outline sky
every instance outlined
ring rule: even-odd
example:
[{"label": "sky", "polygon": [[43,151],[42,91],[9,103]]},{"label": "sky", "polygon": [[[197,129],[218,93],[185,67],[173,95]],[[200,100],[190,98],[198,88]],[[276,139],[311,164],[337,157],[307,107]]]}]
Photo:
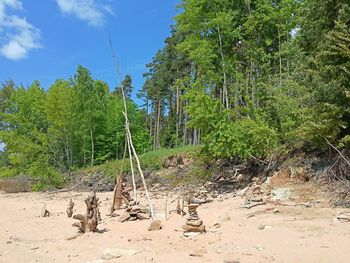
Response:
[{"label": "sky", "polygon": [[143,81],[142,74],[146,72],[145,64],[149,63],[157,50],[164,46],[164,39],[170,34],[170,26],[174,24],[174,17],[177,13],[176,6],[179,0],[37,0],[0,0],[0,83],[11,79],[18,85],[28,86],[35,80],[39,81],[44,88],[48,89],[56,79],[67,79],[74,74],[79,64],[87,68],[91,71],[93,78],[106,81],[109,85],[111,90],[117,85],[119,80],[115,72],[108,40],[110,34],[119,65],[120,70],[123,75],[130,74],[133,78],[135,90],[134,97],[138,89],[142,87]]}]

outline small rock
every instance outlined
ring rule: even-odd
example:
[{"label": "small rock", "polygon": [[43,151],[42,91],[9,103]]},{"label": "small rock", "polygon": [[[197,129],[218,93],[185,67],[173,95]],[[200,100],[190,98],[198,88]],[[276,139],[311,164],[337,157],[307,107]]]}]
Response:
[{"label": "small rock", "polygon": [[249,189],[249,187],[247,187],[237,192],[237,196],[243,197],[247,192]]},{"label": "small rock", "polygon": [[195,227],[187,225],[183,225],[182,227],[185,232],[197,232],[201,233],[206,232],[205,227],[204,225],[198,226],[200,227]]},{"label": "small rock", "polygon": [[135,205],[132,207],[132,211],[140,211],[140,206],[139,205]]},{"label": "small rock", "polygon": [[43,217],[47,217],[51,215],[51,214],[46,208],[46,204],[44,204],[41,210],[41,212],[40,216]]},{"label": "small rock", "polygon": [[157,231],[161,229],[162,229],[162,225],[160,221],[158,220],[154,220],[156,221],[151,222],[150,227],[149,225],[148,231]]},{"label": "small rock", "polygon": [[198,219],[200,220],[186,220],[186,225],[192,226],[194,227],[198,227],[202,225],[203,224],[203,220],[202,220]]},{"label": "small rock", "polygon": [[127,256],[134,255],[141,252],[142,251],[134,250],[121,249],[115,248],[110,248],[106,249],[101,259],[106,260],[110,260],[119,258],[123,256]]},{"label": "small rock", "polygon": [[228,214],[224,214],[224,215],[219,216],[218,220],[220,220],[218,221],[222,223],[225,222],[232,220],[231,219],[231,218]]},{"label": "small rock", "polygon": [[203,255],[198,253],[190,253],[189,256],[194,257],[203,257]]},{"label": "small rock", "polygon": [[66,238],[65,240],[72,240],[77,238],[83,234],[81,233],[78,233],[71,235]]},{"label": "small rock", "polygon": [[139,220],[145,220],[150,219],[150,215],[145,213],[138,213],[137,216]]},{"label": "small rock", "polygon": [[182,234],[186,237],[197,237],[201,234],[198,232],[185,232]]},{"label": "small rock", "polygon": [[98,259],[91,262],[94,263],[103,263],[106,261],[102,259]]},{"label": "small rock", "polygon": [[120,215],[116,213],[115,212],[105,215],[111,218],[119,216]]},{"label": "small rock", "polygon": [[131,217],[129,213],[125,213],[117,220],[120,222],[124,222],[128,220],[129,220],[130,216]]},{"label": "small rock", "polygon": [[264,225],[260,225],[258,228],[258,230],[266,230],[272,228],[272,226]]},{"label": "small rock", "polygon": [[212,227],[218,228],[221,227],[221,223],[220,222],[216,222],[212,224]]}]

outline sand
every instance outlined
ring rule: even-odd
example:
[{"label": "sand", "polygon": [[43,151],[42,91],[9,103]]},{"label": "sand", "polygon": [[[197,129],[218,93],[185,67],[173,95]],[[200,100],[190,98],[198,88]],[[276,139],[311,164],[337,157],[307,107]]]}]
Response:
[{"label": "sand", "polygon": [[[169,263],[192,262],[291,262],[350,262],[350,223],[341,223],[334,220],[339,211],[350,211],[346,209],[334,209],[321,205],[309,208],[301,206],[276,206],[269,204],[248,209],[239,208],[243,201],[242,197],[232,197],[226,196],[211,203],[201,205],[198,210],[199,215],[203,220],[208,232],[197,237],[184,237],[181,227],[186,220],[179,215],[172,213],[166,221],[164,212],[165,196],[161,193],[152,192],[152,198],[158,219],[162,221],[163,229],[155,232],[147,231],[150,220],[120,223],[117,218],[107,218],[113,192],[97,193],[102,202],[100,210],[103,221],[99,225],[100,233],[90,233],[77,236],[77,229],[71,226],[76,220],[67,217],[65,211],[70,198],[75,202],[74,213],[85,213],[84,200],[89,193],[63,192],[60,193],[38,193],[0,194],[0,262],[145,262],[164,262]],[[121,257],[108,260],[102,259],[106,249],[134,250],[135,255],[128,255],[123,252]],[[50,217],[40,218],[40,213],[44,203],[51,213]],[[176,201],[168,206],[168,210],[175,209]],[[177,197],[173,195],[169,201]],[[116,211],[122,215],[124,211]]]}]

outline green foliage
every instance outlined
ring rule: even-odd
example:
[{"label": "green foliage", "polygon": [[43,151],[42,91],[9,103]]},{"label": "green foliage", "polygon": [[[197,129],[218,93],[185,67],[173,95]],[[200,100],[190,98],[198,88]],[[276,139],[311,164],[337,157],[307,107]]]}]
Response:
[{"label": "green foliage", "polygon": [[218,122],[215,128],[212,132],[205,136],[206,145],[205,152],[211,156],[218,158],[240,158],[246,160],[253,158],[265,158],[271,154],[278,144],[278,137],[276,132],[260,121],[248,119],[241,119],[233,122],[229,120]]},{"label": "green foliage", "polygon": [[34,180],[33,191],[37,191],[49,188],[51,187],[58,188],[62,187],[63,180],[61,176],[57,170],[56,170],[50,165],[46,156],[41,155],[32,163],[30,165],[28,171],[28,175],[30,175]]},{"label": "green foliage", "polygon": [[[5,151],[2,156],[2,168],[13,167],[13,171],[31,176],[35,182],[34,189],[39,190],[52,187],[61,187],[63,182],[60,173],[70,173],[73,168],[102,163],[109,160],[116,159],[123,155],[125,140],[125,119],[123,114],[124,106],[122,98],[118,95],[111,93],[108,86],[105,82],[93,79],[88,69],[79,66],[74,77],[69,80],[58,80],[46,91],[41,87],[39,82],[35,81],[29,88],[15,87],[13,81],[4,84],[0,94],[1,121],[0,140],[5,144]],[[146,116],[142,110],[138,110],[134,102],[128,99],[127,105],[135,147],[139,152],[145,152],[150,148],[151,140],[144,120]],[[131,85],[131,77],[129,76],[127,83]]]},{"label": "green foliage", "polygon": [[347,135],[343,138],[342,138],[339,144],[340,149],[341,148],[345,148],[349,149],[350,147],[350,135]]},{"label": "green foliage", "polygon": [[[46,92],[37,81],[27,88],[15,86],[12,81],[5,82],[0,93],[0,140],[6,144],[1,166],[12,166],[16,171],[29,174],[38,180],[38,189],[48,184],[60,185],[56,171],[69,172],[73,169],[99,164],[112,176],[120,169],[120,161],[111,161],[123,157],[125,138],[124,106],[120,89],[125,90],[131,130],[136,151],[143,153],[141,160],[145,168],[160,169],[166,155],[175,150],[161,148],[204,144],[203,151],[208,158],[242,159],[265,158],[278,146],[282,148],[297,147],[324,149],[327,140],[344,148],[349,148],[350,120],[350,31],[350,6],[347,0],[283,0],[279,1],[259,0],[239,1],[217,0],[182,0],[171,34],[165,41],[165,46],[156,53],[147,67],[144,86],[139,90],[138,97],[142,99],[144,110],[140,110],[130,97],[133,90],[131,75],[126,75],[120,86],[112,93],[105,82],[93,79],[88,69],[81,66],[70,80],[57,80]],[[162,149],[155,152],[146,153],[151,149]]]},{"label": "green foliage", "polygon": [[[182,147],[166,149],[165,148],[158,150],[154,151],[150,151],[146,153],[140,155],[139,158],[141,163],[142,169],[146,170],[150,170],[154,171],[159,170],[164,167],[163,166],[166,160],[171,156],[178,155],[182,155],[184,154],[192,156],[198,155],[201,148],[201,146],[184,146]],[[108,161],[101,165],[85,169],[89,172],[93,172],[102,171],[110,178],[114,178],[116,174],[119,174],[122,166],[122,159],[114,161]],[[130,168],[128,156],[124,164],[124,173],[130,173]]]}]

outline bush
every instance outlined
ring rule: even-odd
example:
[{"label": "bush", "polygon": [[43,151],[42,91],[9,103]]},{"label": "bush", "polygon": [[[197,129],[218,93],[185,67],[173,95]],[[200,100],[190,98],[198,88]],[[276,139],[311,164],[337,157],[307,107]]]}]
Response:
[{"label": "bush", "polygon": [[249,119],[243,119],[232,122],[225,120],[218,123],[213,131],[208,134],[205,138],[206,145],[205,150],[207,154],[216,158],[234,158],[236,157],[247,160],[254,157],[259,158],[266,158],[278,144],[278,137],[276,132],[264,123],[260,121]]},{"label": "bush", "polygon": [[37,191],[52,188],[59,188],[63,185],[63,180],[61,176],[58,171],[48,164],[45,157],[41,156],[37,159],[38,160],[31,164],[28,170],[29,175],[34,179],[33,191]]}]

